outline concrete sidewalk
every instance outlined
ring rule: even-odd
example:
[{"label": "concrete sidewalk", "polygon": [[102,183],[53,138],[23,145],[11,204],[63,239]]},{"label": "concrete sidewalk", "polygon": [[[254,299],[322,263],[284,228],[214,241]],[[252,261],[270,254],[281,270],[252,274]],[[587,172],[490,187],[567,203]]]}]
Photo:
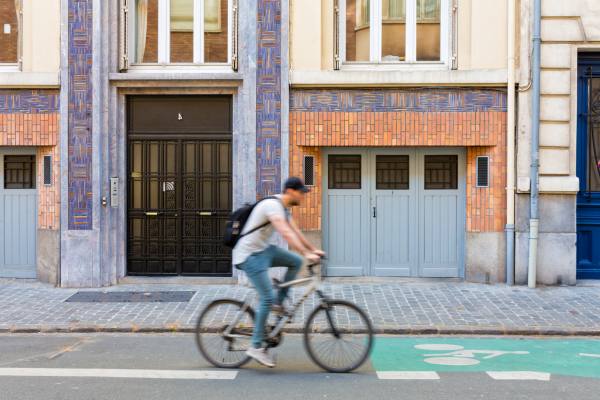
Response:
[{"label": "concrete sidewalk", "polygon": [[[530,289],[523,287],[509,287],[501,285],[484,285],[459,282],[397,281],[390,283],[368,282],[340,281],[324,282],[324,291],[332,297],[351,300],[367,310],[378,332],[400,334],[503,334],[536,335],[600,335],[600,286],[592,285]],[[156,332],[193,330],[196,318],[206,304],[215,299],[224,297],[242,299],[248,294],[249,288],[235,285],[121,285],[103,289],[59,289],[35,282],[0,280],[0,332]],[[154,303],[148,302],[114,303],[76,303],[64,301],[79,291],[194,291],[194,295],[189,302]],[[306,302],[302,311],[293,324],[288,325],[288,331],[300,331],[302,320],[315,305],[315,299],[311,298]],[[302,291],[301,287],[293,292],[293,297],[298,298]]]}]

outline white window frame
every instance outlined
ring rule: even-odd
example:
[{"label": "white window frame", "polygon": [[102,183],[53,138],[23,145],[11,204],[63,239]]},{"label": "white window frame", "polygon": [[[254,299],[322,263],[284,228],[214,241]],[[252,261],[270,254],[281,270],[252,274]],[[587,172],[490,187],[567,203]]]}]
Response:
[{"label": "white window frame", "polygon": [[[17,38],[18,41],[17,46],[17,62],[13,63],[0,63],[0,72],[18,72],[22,71],[22,66],[23,62],[22,58],[23,40],[23,2],[24,1],[20,0],[20,9],[17,16],[18,21],[17,25],[17,29],[20,29],[17,33],[18,37]],[[0,26],[0,34],[3,34],[3,26]]]},{"label": "white window frame", "polygon": [[129,4],[127,15],[127,52],[129,61],[128,70],[144,70],[153,71],[165,69],[176,70],[203,69],[232,71],[232,50],[234,38],[233,19],[233,6],[234,0],[227,0],[228,11],[227,16],[227,62],[205,62],[204,57],[204,0],[193,0],[193,63],[170,63],[170,0],[158,0],[158,41],[157,45],[158,61],[154,63],[135,63],[136,51],[135,35],[136,25],[136,11],[135,0],[128,0]]},{"label": "white window frame", "polygon": [[340,68],[352,70],[357,69],[374,69],[391,70],[404,69],[420,69],[427,70],[436,69],[443,70],[451,67],[451,60],[449,56],[451,45],[451,32],[452,0],[440,0],[440,61],[417,61],[416,56],[417,0],[406,0],[405,18],[406,22],[406,52],[404,61],[382,61],[381,53],[382,41],[382,0],[370,0],[370,61],[346,61],[346,0],[339,0],[338,27],[338,46],[341,63]]}]

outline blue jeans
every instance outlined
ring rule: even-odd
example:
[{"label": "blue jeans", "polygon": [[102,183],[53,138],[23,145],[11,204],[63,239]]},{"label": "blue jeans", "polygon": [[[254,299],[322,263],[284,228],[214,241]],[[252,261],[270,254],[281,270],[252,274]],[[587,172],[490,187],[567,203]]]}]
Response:
[{"label": "blue jeans", "polygon": [[[303,263],[303,259],[297,254],[287,250],[272,245],[262,251],[253,254],[244,262],[237,267],[245,272],[249,279],[255,287],[259,295],[259,306],[255,318],[255,325],[252,339],[252,343],[255,348],[261,347],[264,337],[265,325],[274,300],[273,290],[270,278],[267,270],[272,267],[288,267],[285,277],[286,282],[294,279],[299,271]],[[289,288],[281,288],[279,292],[276,304],[282,304],[287,295]]]}]

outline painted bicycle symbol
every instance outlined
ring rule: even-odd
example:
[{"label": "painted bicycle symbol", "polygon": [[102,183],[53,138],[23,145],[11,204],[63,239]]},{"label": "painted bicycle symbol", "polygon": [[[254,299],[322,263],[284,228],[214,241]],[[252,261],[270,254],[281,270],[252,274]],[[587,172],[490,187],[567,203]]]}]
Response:
[{"label": "painted bicycle symbol", "polygon": [[505,355],[525,355],[530,353],[527,351],[512,351],[490,350],[472,350],[466,349],[462,346],[458,345],[442,344],[424,344],[420,345],[414,345],[415,349],[429,351],[435,351],[439,353],[422,354],[426,363],[437,365],[458,366],[467,366],[480,364],[481,362],[478,358],[484,360],[496,358]]}]

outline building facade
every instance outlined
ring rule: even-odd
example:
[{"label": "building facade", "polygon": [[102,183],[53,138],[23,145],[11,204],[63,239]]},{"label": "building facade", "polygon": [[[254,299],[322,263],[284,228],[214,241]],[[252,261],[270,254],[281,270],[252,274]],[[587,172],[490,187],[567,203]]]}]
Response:
[{"label": "building facade", "polygon": [[59,264],[60,206],[60,91],[59,78],[60,56],[60,5],[58,1],[37,2],[30,0],[0,1],[0,239],[0,277],[37,278],[54,284],[58,283]]},{"label": "building facade", "polygon": [[[448,0],[53,0],[38,4],[32,0],[0,0],[0,169],[0,223],[0,276],[30,277],[68,287],[101,287],[138,276],[200,276],[212,279],[236,279],[229,252],[220,242],[227,213],[242,204],[277,192],[288,175],[301,175],[312,189],[304,206],[293,212],[304,232],[329,254],[324,273],[331,276],[427,277],[460,278],[476,282],[504,282],[514,269],[517,284],[527,279],[531,108],[530,72],[532,1]],[[543,0],[540,258],[537,277],[544,284],[571,283],[596,276],[600,236],[597,232],[597,181],[592,134],[596,69],[600,66],[594,53],[598,11],[588,2]]]}]

